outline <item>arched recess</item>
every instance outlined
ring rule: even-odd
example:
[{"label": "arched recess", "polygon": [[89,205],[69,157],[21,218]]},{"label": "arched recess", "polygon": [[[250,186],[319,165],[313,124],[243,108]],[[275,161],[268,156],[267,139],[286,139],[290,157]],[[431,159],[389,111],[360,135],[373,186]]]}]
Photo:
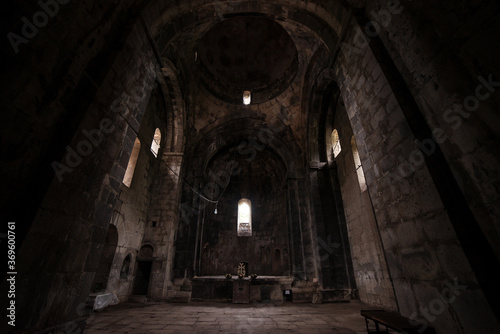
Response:
[{"label": "arched recess", "polygon": [[[310,164],[312,168],[310,173],[312,201],[317,228],[321,261],[323,288],[327,290],[351,290],[350,298],[359,298],[364,302],[375,305],[381,305],[392,309],[396,308],[394,292],[371,201],[369,195],[359,183],[356,162],[361,163],[355,156],[351,143],[355,136],[346,110],[349,106],[344,103],[344,97],[336,81],[333,71],[328,68],[323,68],[311,62],[309,74],[311,88],[303,93],[310,102],[307,106],[308,110],[308,135]],[[334,159],[331,134],[335,128],[342,144],[342,152]],[[383,290],[384,298],[374,297],[369,293],[375,289]],[[326,251],[325,246],[331,243],[339,245],[329,255]],[[322,242],[322,236],[331,236],[328,243]],[[358,247],[350,247],[349,245],[363,245],[363,251]],[[353,226],[361,226],[362,233]],[[318,50],[318,57],[326,57],[326,52],[321,56]]]},{"label": "arched recess", "polygon": [[214,156],[228,147],[233,146],[237,148],[239,154],[244,156],[248,159],[265,149],[269,149],[275,152],[281,161],[285,164],[288,176],[293,177],[297,175],[297,170],[304,166],[305,161],[303,160],[302,149],[298,144],[297,140],[287,126],[278,120],[273,124],[269,124],[262,119],[261,115],[251,116],[244,118],[239,115],[233,115],[233,117],[224,118],[212,125],[205,128],[201,134],[194,139],[193,151],[198,153],[190,155],[194,158],[190,163],[191,165],[190,169],[199,175],[203,175],[206,171],[208,165]]},{"label": "arched recess", "polygon": [[[216,258],[206,258],[201,254],[197,254],[195,271],[200,270],[199,275],[222,275],[233,270],[239,261],[249,262],[249,271],[262,275],[281,276],[290,272],[289,262],[281,262],[274,263],[273,256],[268,256],[266,260],[262,260],[261,249],[289,248],[289,233],[287,217],[286,184],[287,172],[285,164],[277,154],[270,149],[264,149],[256,154],[254,158],[238,154],[238,145],[228,147],[217,153],[209,163],[203,176],[201,192],[208,197],[216,199],[218,203],[210,203],[201,206],[203,218],[199,226],[197,237],[198,249],[217,254]],[[239,225],[242,221],[240,215],[239,205],[243,201],[248,204],[250,220],[246,220],[248,229],[243,232],[239,230]],[[217,215],[213,208],[217,207]]]},{"label": "arched recess", "polygon": [[93,292],[98,292],[105,291],[113,261],[115,255],[118,242],[118,231],[115,225],[110,224],[107,232],[105,241],[99,262],[92,286]]},{"label": "arched recess", "polygon": [[128,277],[130,273],[131,262],[132,260],[130,253],[124,258],[120,271],[120,279],[122,279],[126,280]]},{"label": "arched recess", "polygon": [[329,156],[330,148],[326,139],[327,135],[330,135],[334,128],[333,125],[336,108],[338,104],[342,102],[340,90],[334,79],[334,74],[330,67],[332,61],[330,52],[325,48],[319,48],[313,56],[307,70],[305,78],[305,83],[302,94],[303,107],[308,118],[307,119],[308,156],[310,164],[319,165],[332,161]]},{"label": "arched recess", "polygon": [[150,244],[144,244],[141,248],[138,255],[137,260],[137,265],[133,289],[133,295],[149,295],[149,288],[152,269],[153,260],[154,254],[154,247]]},{"label": "arched recess", "polygon": [[[331,78],[331,72],[327,70],[322,72],[313,63],[308,72],[313,85],[311,91],[303,93],[310,95],[308,109],[308,146],[309,152],[311,205],[314,209],[312,215],[316,226],[321,273],[320,286],[323,290],[323,298],[327,300],[357,299],[357,291],[353,268],[348,234],[344,211],[344,207],[337,170],[334,158],[334,149],[332,141],[332,132],[338,135],[341,131],[335,121],[335,115],[338,110],[342,110],[343,106],[339,87]],[[324,56],[328,56],[323,49],[317,52]],[[316,81],[310,76],[316,75]]]},{"label": "arched recess", "polygon": [[167,122],[167,130],[165,136],[166,140],[164,152],[168,154],[172,152],[182,152],[184,148],[184,132],[186,119],[185,114],[185,104],[181,88],[181,84],[177,69],[173,63],[168,58],[162,58],[163,67],[158,74],[158,79],[163,95],[166,108]]},{"label": "arched recess", "polygon": [[[181,169],[184,162],[186,118],[186,111],[184,95],[182,89],[182,79],[176,66],[168,59],[162,58],[161,64],[162,68],[158,73],[158,81],[164,101],[166,121],[166,126],[162,130],[162,148],[158,157],[159,161],[158,176],[153,186],[152,195],[155,200],[150,203],[147,221],[154,222],[163,229],[167,235],[175,235],[179,216],[178,210],[181,190]],[[155,255],[158,259],[158,266],[166,270],[159,275],[152,274],[149,293],[156,297],[163,297],[168,285],[172,284],[172,265],[174,261],[174,244],[169,238],[165,238],[158,234],[156,229],[146,229],[143,240],[151,240],[155,245]],[[144,260],[141,266],[148,266],[153,262]],[[151,272],[148,268],[142,271]],[[144,293],[144,288],[139,292]]]},{"label": "arched recess", "polygon": [[[208,198],[210,187],[215,187],[219,195],[225,186],[226,177],[217,174],[222,173],[227,175],[228,164],[232,159],[238,163],[230,170],[236,171],[242,167],[242,175],[256,174],[269,178],[269,182],[256,182],[250,186],[254,197],[253,187],[265,187],[269,186],[279,188],[282,199],[286,199],[286,193],[283,189],[288,178],[295,178],[303,173],[300,167],[304,166],[302,150],[289,128],[278,120],[270,126],[260,114],[254,114],[244,119],[238,115],[221,119],[217,123],[207,126],[198,136],[193,138],[194,144],[185,155],[189,157],[183,171],[187,185],[183,185],[183,195],[181,203],[181,215],[179,227],[177,233],[175,275],[179,277],[188,276],[195,270],[199,270],[199,260],[205,255],[215,251],[206,248],[202,231],[203,220],[207,221],[209,214],[218,225],[222,215],[214,215],[215,204],[202,200],[198,193]],[[264,205],[261,201],[241,192],[237,195],[237,186],[232,185],[227,189],[227,194],[234,194],[235,202],[221,205],[235,209],[228,216],[236,218],[237,201],[242,198],[250,198],[254,209]],[[269,166],[268,171],[274,171],[279,176],[272,179],[264,175],[264,171],[254,167],[260,164]],[[286,203],[279,202],[278,207],[286,209],[282,213],[282,218],[287,220]],[[287,245],[279,244],[279,248],[294,249]],[[244,182],[251,183],[247,177],[239,176]],[[236,236],[236,219],[234,221],[234,236]],[[253,226],[253,231],[258,231],[257,226]],[[283,266],[288,267],[288,260]],[[224,207],[220,208],[224,213]],[[235,176],[234,181],[239,178]],[[204,194],[207,188],[208,193]]]}]

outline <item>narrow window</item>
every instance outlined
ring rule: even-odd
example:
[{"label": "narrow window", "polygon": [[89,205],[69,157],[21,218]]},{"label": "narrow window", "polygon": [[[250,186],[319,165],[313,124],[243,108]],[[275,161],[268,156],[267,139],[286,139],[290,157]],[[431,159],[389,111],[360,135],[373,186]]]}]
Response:
[{"label": "narrow window", "polygon": [[251,201],[247,199],[241,199],[238,203],[238,215],[237,236],[252,236],[251,210]]},{"label": "narrow window", "polygon": [[161,136],[161,132],[158,127],[155,131],[154,137],[151,146],[151,151],[154,155],[156,158],[158,155],[159,150],[160,148]]},{"label": "narrow window", "polygon": [[341,147],[339,137],[338,132],[335,128],[332,132],[331,136],[332,146],[334,157],[335,159],[341,151]]},{"label": "narrow window", "polygon": [[134,174],[135,169],[139,155],[140,151],[141,144],[139,139],[137,137],[134,144],[134,145],[127,167],[124,177],[123,182],[127,187],[130,187],[131,185]]},{"label": "narrow window", "polygon": [[351,143],[354,160],[356,173],[357,175],[360,188],[361,192],[363,192],[368,189],[367,188],[366,182],[361,162],[359,155],[358,149],[355,141],[354,136],[351,139]]},{"label": "narrow window", "polygon": [[251,101],[251,92],[249,91],[245,91],[243,94],[243,104],[246,105],[250,105]]}]

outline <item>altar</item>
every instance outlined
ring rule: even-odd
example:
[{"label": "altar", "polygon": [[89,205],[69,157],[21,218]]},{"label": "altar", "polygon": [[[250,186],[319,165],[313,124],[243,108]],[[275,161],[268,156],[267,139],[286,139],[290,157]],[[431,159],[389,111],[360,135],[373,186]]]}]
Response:
[{"label": "altar", "polygon": [[240,278],[236,277],[227,278],[224,276],[200,276],[191,279],[192,288],[191,301],[217,301],[237,303],[242,304],[254,302],[263,302],[267,301],[278,302],[282,302],[285,300],[291,300],[291,296],[293,277],[289,276],[258,276],[257,278],[245,277]]}]

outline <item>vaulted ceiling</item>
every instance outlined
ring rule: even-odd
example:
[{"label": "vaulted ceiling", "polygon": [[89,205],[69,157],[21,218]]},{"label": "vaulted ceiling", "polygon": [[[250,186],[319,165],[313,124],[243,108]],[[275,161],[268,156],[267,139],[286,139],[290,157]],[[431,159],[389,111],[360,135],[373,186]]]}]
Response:
[{"label": "vaulted ceiling", "polygon": [[[341,1],[334,1],[324,4],[329,10],[318,5],[310,6],[303,4],[243,2],[207,3],[191,1],[189,7],[179,6],[176,11],[165,12],[155,21],[151,21],[151,30],[163,58],[179,71],[187,108],[187,152],[199,154],[202,161],[207,161],[220,150],[254,140],[272,149],[292,170],[306,165],[307,129],[307,109],[309,78],[311,70],[318,72],[329,66],[328,58],[337,50],[342,27],[348,20],[349,12]],[[243,93],[246,89],[252,92],[252,103],[247,106],[242,103]],[[321,68],[313,67],[319,54],[323,57]],[[258,140],[265,131],[272,137],[268,140]]]}]

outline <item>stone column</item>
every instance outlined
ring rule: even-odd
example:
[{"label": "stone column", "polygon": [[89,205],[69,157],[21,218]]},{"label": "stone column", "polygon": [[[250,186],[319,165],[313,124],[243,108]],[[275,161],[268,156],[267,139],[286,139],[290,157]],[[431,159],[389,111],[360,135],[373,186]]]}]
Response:
[{"label": "stone column", "polygon": [[173,277],[173,265],[175,250],[174,242],[179,222],[179,200],[181,187],[180,172],[183,161],[183,154],[173,153],[163,153],[162,162],[160,167],[159,178],[155,186],[154,193],[151,203],[148,220],[157,222],[157,227],[154,231],[147,231],[143,239],[155,245],[154,262],[151,275],[151,280],[150,293],[152,298],[158,299],[165,298],[169,289],[172,285]]},{"label": "stone column", "polygon": [[306,280],[303,242],[302,225],[299,202],[297,179],[287,179],[287,197],[288,221],[290,240],[290,247],[289,245],[291,262],[291,275]]}]

